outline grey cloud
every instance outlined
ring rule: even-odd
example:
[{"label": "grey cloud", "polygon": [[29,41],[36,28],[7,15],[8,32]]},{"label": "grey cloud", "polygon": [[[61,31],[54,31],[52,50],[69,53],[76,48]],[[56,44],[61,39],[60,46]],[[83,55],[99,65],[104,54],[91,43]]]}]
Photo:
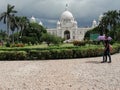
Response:
[{"label": "grey cloud", "polygon": [[1,12],[6,10],[6,7],[8,3],[14,5],[15,5],[15,9],[18,11],[18,15],[21,15],[26,16],[30,18],[32,16],[36,16],[34,17],[38,18],[47,24],[52,23],[50,24],[54,24],[53,27],[54,25],[55,27],[55,22],[49,22],[52,21],[56,21],[58,20],[65,9],[66,2],[67,3],[69,4],[69,8],[68,8],[73,14],[73,15],[77,21],[82,23],[82,22],[87,24],[91,23],[93,19],[98,19],[99,15],[106,11],[111,10],[119,9],[120,7],[119,2],[120,4],[120,0],[114,0],[116,1],[110,0],[2,0],[0,4],[0,8],[2,9],[0,12],[1,14]]}]

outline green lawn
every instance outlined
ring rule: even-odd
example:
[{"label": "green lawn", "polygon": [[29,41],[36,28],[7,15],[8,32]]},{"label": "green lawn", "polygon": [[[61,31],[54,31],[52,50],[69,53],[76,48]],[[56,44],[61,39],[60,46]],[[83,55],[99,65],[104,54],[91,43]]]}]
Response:
[{"label": "green lawn", "polygon": [[[22,48],[48,48],[48,47],[70,47],[74,45],[69,43],[61,44],[58,46],[58,45],[51,45],[49,46],[47,44],[40,44],[40,45],[25,45],[25,47],[22,47]],[[16,47],[5,47],[5,45],[4,46],[0,46],[0,48],[16,48]],[[18,48],[18,47],[17,47]]]},{"label": "green lawn", "polygon": [[[52,45],[48,46],[47,44],[33,45],[26,45],[23,47],[10,47],[0,46],[0,49],[15,49],[20,48],[18,49],[23,48],[55,48],[59,47],[57,48],[61,47],[59,48],[64,47],[73,47],[86,48],[96,48],[100,47],[100,48],[104,46],[102,44],[98,45],[94,45],[90,44],[91,45],[87,44],[84,46],[74,46],[73,44],[69,43],[63,43],[65,44],[56,45]],[[118,45],[120,44],[114,44],[114,46]]]}]

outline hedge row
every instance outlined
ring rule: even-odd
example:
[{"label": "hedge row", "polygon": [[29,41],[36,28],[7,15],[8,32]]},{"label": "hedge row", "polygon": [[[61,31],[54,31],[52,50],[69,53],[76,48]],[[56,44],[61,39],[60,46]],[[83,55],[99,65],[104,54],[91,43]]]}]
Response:
[{"label": "hedge row", "polygon": [[[53,50],[47,51],[49,50],[41,51],[30,51],[28,54],[29,57],[30,55],[29,59],[37,59],[41,60],[42,58],[42,60],[53,59],[65,59],[80,58],[93,57],[102,56],[103,54],[103,49],[102,48],[100,49],[95,48],[97,49],[82,49],[84,50],[76,49],[72,49],[58,50]],[[114,48],[111,53],[112,54],[117,53],[118,52],[118,48]]]},{"label": "hedge row", "polygon": [[27,52],[23,51],[0,51],[0,60],[22,60],[26,59],[27,55]]},{"label": "hedge row", "polygon": [[[55,59],[64,59],[79,58],[92,57],[101,56],[103,53],[103,49],[98,47],[96,48],[79,48],[63,49],[59,49],[43,50],[38,50],[22,51],[0,51],[0,60],[40,60]],[[119,52],[120,48],[119,46],[115,46],[114,48],[113,46],[112,54]]]}]

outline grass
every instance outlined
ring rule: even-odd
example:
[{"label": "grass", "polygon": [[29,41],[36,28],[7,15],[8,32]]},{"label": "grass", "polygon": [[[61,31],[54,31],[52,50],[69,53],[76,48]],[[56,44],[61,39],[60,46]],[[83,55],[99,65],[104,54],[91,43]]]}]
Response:
[{"label": "grass", "polygon": [[[86,49],[91,48],[89,49],[96,48],[103,48],[103,45],[102,44],[98,45],[94,45],[90,44],[91,45],[87,44],[84,46],[74,46],[73,44],[69,43],[65,43],[63,44],[58,45],[60,46],[54,45],[47,46],[47,44],[33,45],[28,45],[30,46],[26,45],[24,46],[26,47],[10,47],[0,46],[1,51],[3,49],[11,50],[10,49],[12,50],[17,49],[28,49],[32,48],[30,49],[34,48],[33,49],[41,48],[45,49],[43,48],[60,48],[64,47],[62,48],[67,47],[73,48],[73,47],[81,49]],[[120,44],[114,44],[114,46],[120,45]]]},{"label": "grass", "polygon": [[0,50],[6,50],[4,51],[9,50],[9,51],[12,50],[22,50],[27,49],[25,50],[36,49],[46,49],[44,48],[48,49],[46,48],[50,49],[49,48],[53,49],[51,48],[55,49],[53,48],[59,48],[64,47],[62,48],[67,47],[74,47],[73,44],[62,44],[58,46],[59,45],[53,45],[47,46],[47,44],[41,44],[39,45],[26,45],[23,47],[7,47],[4,45],[5,46],[0,46]]}]

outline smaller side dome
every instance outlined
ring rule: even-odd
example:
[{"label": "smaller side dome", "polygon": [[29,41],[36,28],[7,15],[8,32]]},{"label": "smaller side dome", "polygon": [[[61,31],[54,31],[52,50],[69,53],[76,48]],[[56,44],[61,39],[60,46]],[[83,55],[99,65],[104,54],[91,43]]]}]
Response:
[{"label": "smaller side dome", "polygon": [[77,24],[77,21],[73,22],[76,24]]},{"label": "smaller side dome", "polygon": [[43,26],[43,24],[40,20],[39,25]]},{"label": "smaller side dome", "polygon": [[92,25],[93,28],[97,26],[97,23],[95,19],[94,18]]},{"label": "smaller side dome", "polygon": [[58,21],[57,23],[59,26],[60,22],[60,21]]},{"label": "smaller side dome", "polygon": [[57,23],[57,28],[61,29],[60,28],[60,24],[61,24],[59,20]]},{"label": "smaller side dome", "polygon": [[32,16],[30,19],[31,24],[32,23],[35,23],[36,21],[35,17]]}]

